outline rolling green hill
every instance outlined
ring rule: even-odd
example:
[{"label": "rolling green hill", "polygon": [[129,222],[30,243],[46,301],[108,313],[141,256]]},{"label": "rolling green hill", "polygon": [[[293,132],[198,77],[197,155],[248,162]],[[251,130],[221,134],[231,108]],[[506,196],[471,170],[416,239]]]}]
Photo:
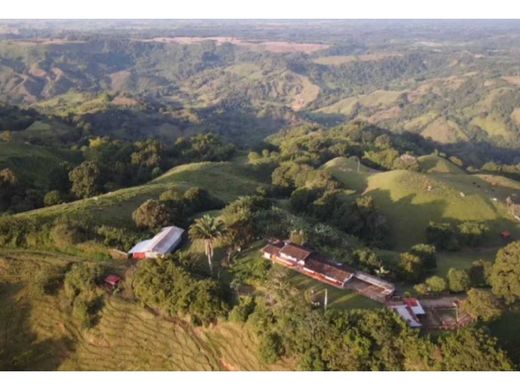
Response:
[{"label": "rolling green hill", "polygon": [[[430,221],[476,221],[486,223],[490,228],[494,243],[499,241],[498,233],[506,228],[520,233],[519,227],[508,213],[505,204],[505,199],[511,192],[511,185],[506,185],[499,182],[494,186],[477,175],[469,175],[461,172],[453,165],[445,160],[428,156],[421,159],[421,165],[431,172],[427,174],[401,170],[385,172],[374,172],[364,168],[356,172],[354,160],[342,159],[334,159],[325,164],[324,168],[348,187],[355,189],[360,193],[371,195],[375,199],[376,205],[388,218],[393,238],[398,247],[405,248],[416,243],[425,242],[425,229]],[[450,173],[438,173],[446,170]]]},{"label": "rolling green hill", "polygon": [[7,143],[0,142],[0,169],[11,168],[20,179],[38,188],[45,190],[50,190],[51,173],[55,170],[63,170],[63,165],[69,162],[76,162],[80,160],[80,156],[74,152],[54,148],[15,142]]},{"label": "rolling green hill", "polygon": [[6,369],[59,370],[283,370],[294,369],[293,364],[282,361],[274,365],[263,364],[258,358],[256,351],[259,342],[237,324],[226,322],[207,328],[196,328],[181,320],[167,320],[145,309],[137,303],[105,293],[98,323],[88,330],[82,328],[65,305],[60,294],[45,294],[34,289],[33,278],[41,267],[61,267],[84,259],[54,253],[17,251],[0,251],[0,323],[6,337],[0,350],[0,365]]},{"label": "rolling green hill", "polygon": [[111,225],[124,226],[132,223],[131,214],[141,203],[150,198],[157,198],[163,192],[173,186],[177,186],[185,190],[194,186],[198,186],[208,190],[214,196],[224,201],[228,202],[242,195],[252,194],[261,183],[256,177],[255,173],[241,163],[241,158],[231,162],[206,162],[181,165],[174,168],[158,178],[144,185],[123,189],[95,197],[18,214],[19,218],[35,218],[52,219],[59,216],[70,215],[91,217],[101,224],[105,223]]}]

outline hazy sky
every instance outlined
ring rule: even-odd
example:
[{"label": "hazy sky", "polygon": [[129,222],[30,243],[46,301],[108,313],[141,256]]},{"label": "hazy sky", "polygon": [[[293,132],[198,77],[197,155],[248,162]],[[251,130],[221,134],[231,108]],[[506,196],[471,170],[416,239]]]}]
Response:
[{"label": "hazy sky", "polygon": [[82,1],[60,0],[25,0],[21,1],[2,1],[0,18],[27,18],[32,19],[65,18],[343,18],[499,18],[520,18],[520,1],[516,0],[181,0],[94,0]]}]

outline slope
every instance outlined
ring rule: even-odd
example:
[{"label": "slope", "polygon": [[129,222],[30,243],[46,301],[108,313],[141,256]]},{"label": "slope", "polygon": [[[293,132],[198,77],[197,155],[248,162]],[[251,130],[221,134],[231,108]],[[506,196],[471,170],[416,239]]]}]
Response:
[{"label": "slope", "polygon": [[133,301],[107,294],[104,298],[99,321],[91,329],[83,329],[74,318],[59,291],[48,294],[37,291],[33,285],[33,277],[42,266],[63,266],[82,259],[55,253],[1,250],[0,257],[0,321],[7,340],[0,351],[0,368],[7,369],[54,370],[278,370],[294,369],[290,363],[280,362],[275,365],[266,365],[257,358],[257,341],[241,326],[225,321],[208,328],[195,328],[180,319],[168,320],[151,313]]},{"label": "slope", "polygon": [[[346,160],[333,159],[323,166],[348,187],[355,189],[360,193],[371,195],[375,200],[376,206],[387,216],[394,242],[400,248],[406,248],[416,243],[425,241],[425,230],[429,222],[442,220],[455,222],[466,221],[476,221],[485,223],[491,230],[491,242],[499,242],[498,233],[505,228],[520,233],[519,227],[509,215],[505,205],[505,198],[511,193],[512,187],[497,180],[491,184],[480,176],[461,173],[420,173],[402,170],[397,170],[386,172],[353,171]],[[421,162],[423,166],[430,167],[431,156]]]},{"label": "slope", "polygon": [[131,223],[131,213],[145,200],[158,197],[161,193],[175,185],[185,190],[193,186],[197,186],[206,189],[214,196],[228,202],[242,195],[253,194],[257,186],[261,184],[254,172],[243,165],[239,159],[231,162],[206,162],[186,164],[175,167],[160,177],[144,185],[123,189],[102,195],[65,204],[40,209],[18,214],[19,218],[37,218],[52,219],[60,216],[71,215],[95,218],[97,223],[119,226],[124,226]]}]

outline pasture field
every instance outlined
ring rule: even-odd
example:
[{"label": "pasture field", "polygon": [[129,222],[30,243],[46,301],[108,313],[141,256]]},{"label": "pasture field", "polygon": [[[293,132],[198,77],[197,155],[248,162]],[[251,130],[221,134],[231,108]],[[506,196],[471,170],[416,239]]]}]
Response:
[{"label": "pasture field", "polygon": [[282,361],[274,365],[266,365],[257,358],[256,349],[258,344],[255,338],[239,324],[223,321],[208,328],[194,327],[180,319],[165,319],[132,302],[106,293],[98,321],[91,329],[83,329],[70,314],[70,310],[59,291],[51,294],[45,294],[36,290],[33,285],[33,277],[43,265],[61,267],[84,259],[55,253],[1,250],[0,258],[0,323],[4,336],[0,342],[0,369],[60,370],[285,370],[294,369],[292,362]]},{"label": "pasture field", "polygon": [[122,189],[106,194],[77,201],[18,214],[19,218],[39,218],[50,219],[65,215],[80,215],[93,218],[100,223],[117,226],[126,226],[133,223],[131,217],[132,212],[144,201],[151,198],[157,198],[163,192],[173,186],[177,186],[185,190],[194,186],[198,186],[208,190],[214,196],[226,202],[233,200],[240,196],[254,193],[257,186],[262,184],[254,172],[250,170],[238,160],[230,162],[210,162],[194,163],[177,166],[156,179],[144,185]]},{"label": "pasture field", "polygon": [[352,159],[334,159],[322,166],[349,188],[373,196],[377,207],[388,219],[393,239],[399,249],[405,249],[416,243],[425,242],[425,230],[430,221],[450,221],[454,223],[465,221],[482,222],[490,228],[488,245],[496,246],[502,244],[498,234],[505,229],[511,230],[514,234],[520,234],[520,229],[509,214],[505,205],[505,198],[518,186],[517,182],[490,175],[467,175],[449,161],[430,156],[419,159],[420,165],[428,174],[402,170],[395,170],[387,172],[379,172],[363,168],[357,173],[357,163]]},{"label": "pasture field", "polygon": [[49,172],[60,167],[65,161],[76,161],[78,156],[75,153],[67,151],[61,151],[57,149],[40,146],[14,142],[8,143],[0,142],[0,170],[4,168],[11,168],[21,180],[32,184],[39,188],[46,189],[49,187]]}]

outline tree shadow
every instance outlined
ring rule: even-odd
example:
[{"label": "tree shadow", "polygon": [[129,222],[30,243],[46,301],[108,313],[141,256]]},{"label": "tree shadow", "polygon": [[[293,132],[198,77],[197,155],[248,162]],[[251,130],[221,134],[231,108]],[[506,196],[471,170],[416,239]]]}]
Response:
[{"label": "tree shadow", "polygon": [[20,298],[19,294],[23,288],[23,284],[13,284],[1,283],[0,290],[0,370],[13,371],[23,371],[27,370],[46,371],[55,370],[59,368],[64,359],[74,351],[75,343],[72,338],[64,336],[54,339],[39,340],[38,335],[34,332],[31,322],[32,305],[24,297]]}]

